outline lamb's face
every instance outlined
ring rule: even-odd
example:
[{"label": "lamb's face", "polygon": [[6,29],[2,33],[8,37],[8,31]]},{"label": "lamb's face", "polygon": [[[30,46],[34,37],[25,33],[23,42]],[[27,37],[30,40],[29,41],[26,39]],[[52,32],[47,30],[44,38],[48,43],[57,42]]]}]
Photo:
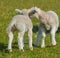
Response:
[{"label": "lamb's face", "polygon": [[29,15],[30,16],[37,17],[35,18],[39,19],[40,9],[41,8],[33,7],[32,7],[29,12],[30,12]]},{"label": "lamb's face", "polygon": [[37,7],[33,8],[35,9],[36,13],[41,14],[41,9]]},{"label": "lamb's face", "polygon": [[23,9],[21,10],[17,9],[15,10],[17,13],[25,15],[29,15],[31,17],[37,17],[35,18],[39,19],[39,14],[41,13],[40,9],[41,8],[33,7],[29,9]]}]

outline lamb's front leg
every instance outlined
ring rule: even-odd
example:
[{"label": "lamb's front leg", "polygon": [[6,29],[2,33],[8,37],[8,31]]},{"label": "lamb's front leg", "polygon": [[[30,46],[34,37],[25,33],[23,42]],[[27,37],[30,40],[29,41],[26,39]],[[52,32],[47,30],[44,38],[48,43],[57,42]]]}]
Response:
[{"label": "lamb's front leg", "polygon": [[23,37],[25,32],[19,32],[18,35],[18,43],[19,49],[23,51],[24,52],[23,46],[24,48]]},{"label": "lamb's front leg", "polygon": [[45,28],[43,26],[42,31],[42,37],[41,48],[44,48],[45,46],[45,39],[46,35],[45,32]]},{"label": "lamb's front leg", "polygon": [[37,37],[34,43],[34,46],[37,46],[38,42],[42,35],[42,31],[40,30],[39,29]]},{"label": "lamb's front leg", "polygon": [[38,29],[39,29],[38,32],[37,37],[34,43],[34,46],[37,46],[38,42],[42,35],[42,25],[40,23]]},{"label": "lamb's front leg", "polygon": [[11,31],[9,34],[8,32],[8,38],[9,36],[8,43],[8,51],[11,52],[12,52],[12,46],[13,34]]},{"label": "lamb's front leg", "polygon": [[41,48],[45,48],[45,39],[46,35],[44,29],[42,32],[42,37]]},{"label": "lamb's front leg", "polygon": [[31,51],[33,50],[32,41],[32,29],[29,29],[28,33],[29,41],[29,47]]}]

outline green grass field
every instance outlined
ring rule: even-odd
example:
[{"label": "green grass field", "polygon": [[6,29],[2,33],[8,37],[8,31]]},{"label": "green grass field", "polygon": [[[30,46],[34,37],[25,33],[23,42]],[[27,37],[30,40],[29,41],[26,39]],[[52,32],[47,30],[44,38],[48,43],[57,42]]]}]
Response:
[{"label": "green grass field", "polygon": [[[54,11],[58,14],[60,20],[60,0],[0,0],[0,58],[60,58],[60,32],[58,32],[56,33],[56,37],[57,45],[53,47],[49,45],[51,44],[51,42],[50,38],[49,33],[47,33],[46,42],[46,48],[40,48],[41,39],[37,47],[34,47],[34,50],[32,51],[29,50],[28,45],[28,37],[26,32],[25,37],[25,49],[24,47],[25,51],[24,52],[20,51],[19,51],[18,47],[17,38],[17,32],[15,32],[14,37],[13,44],[12,42],[13,46],[12,44],[13,52],[12,53],[8,53],[6,49],[7,49],[8,38],[6,33],[6,29],[11,19],[14,15],[16,15],[15,9],[17,8],[21,9],[26,8],[31,8],[32,6],[36,6],[44,10],[45,11],[49,10],[53,10]],[[38,20],[37,19],[33,19],[32,21],[35,27],[36,26],[38,25]],[[33,42],[34,42],[36,38],[37,32],[33,33]]]}]

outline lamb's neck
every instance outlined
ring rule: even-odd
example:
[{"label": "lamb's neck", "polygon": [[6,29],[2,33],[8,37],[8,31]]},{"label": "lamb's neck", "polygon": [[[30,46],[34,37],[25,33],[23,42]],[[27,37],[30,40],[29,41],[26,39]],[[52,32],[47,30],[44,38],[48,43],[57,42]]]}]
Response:
[{"label": "lamb's neck", "polygon": [[45,11],[41,10],[40,17],[40,18],[44,19],[42,18],[46,18],[46,14],[47,15]]},{"label": "lamb's neck", "polygon": [[39,15],[40,17],[40,21],[44,24],[46,25],[48,22],[48,14],[46,12],[42,11],[41,12]]}]

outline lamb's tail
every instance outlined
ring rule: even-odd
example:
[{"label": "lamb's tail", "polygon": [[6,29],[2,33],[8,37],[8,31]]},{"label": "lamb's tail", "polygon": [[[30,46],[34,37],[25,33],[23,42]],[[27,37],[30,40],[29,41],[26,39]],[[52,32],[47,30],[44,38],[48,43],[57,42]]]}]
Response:
[{"label": "lamb's tail", "polygon": [[6,30],[7,33],[10,33],[12,29],[12,28],[15,24],[16,23],[12,20],[8,26]]},{"label": "lamb's tail", "polygon": [[18,9],[15,9],[16,13],[21,14],[22,14],[22,11]]}]

